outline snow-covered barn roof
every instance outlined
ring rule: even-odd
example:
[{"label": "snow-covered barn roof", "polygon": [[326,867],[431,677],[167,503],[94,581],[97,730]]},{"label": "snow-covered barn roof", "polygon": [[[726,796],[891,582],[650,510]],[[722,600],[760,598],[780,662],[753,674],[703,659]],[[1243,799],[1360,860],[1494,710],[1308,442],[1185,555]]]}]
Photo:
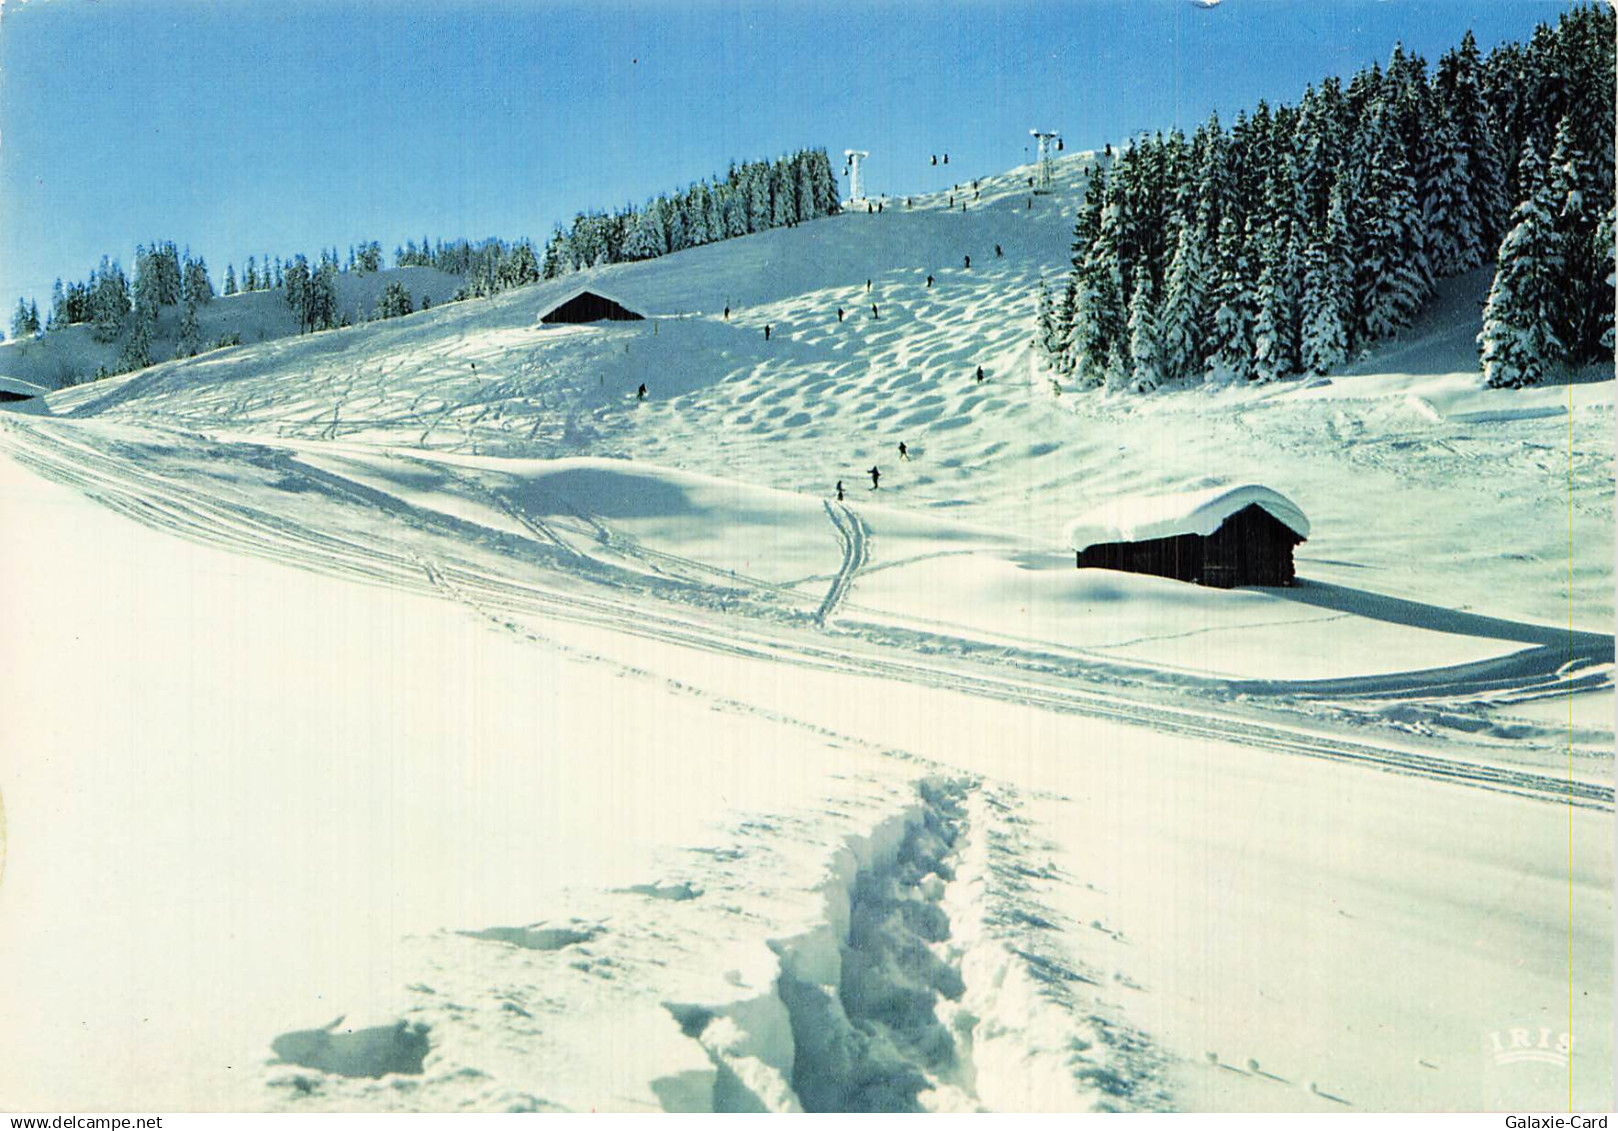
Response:
[{"label": "snow-covered barn roof", "polygon": [[16,396],[31,397],[43,396],[50,391],[45,388],[23,380],[0,375],[0,393],[8,393]]},{"label": "snow-covered barn roof", "polygon": [[595,297],[620,308],[637,319],[646,317],[613,294],[595,286],[582,285],[574,287],[546,304],[537,317],[537,321],[544,322],[560,309],[577,299],[587,295]]},{"label": "snow-covered barn roof", "polygon": [[1298,506],[1280,493],[1259,484],[1245,484],[1172,494],[1118,497],[1080,516],[1067,527],[1065,537],[1071,549],[1082,551],[1096,545],[1142,541],[1186,535],[1211,536],[1228,518],[1255,504],[1302,538],[1309,537],[1310,522]]}]

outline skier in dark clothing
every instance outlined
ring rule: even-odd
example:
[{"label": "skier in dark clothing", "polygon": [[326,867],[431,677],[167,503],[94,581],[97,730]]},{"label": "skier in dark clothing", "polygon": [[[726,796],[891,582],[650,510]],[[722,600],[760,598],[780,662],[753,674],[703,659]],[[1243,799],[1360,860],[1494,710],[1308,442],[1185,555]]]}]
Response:
[{"label": "skier in dark clothing", "polygon": [[943,158],[943,162],[945,165],[949,165],[949,156],[946,151]]},{"label": "skier in dark clothing", "polygon": [[898,452],[901,459],[907,461],[909,460],[908,451],[906,443],[901,440],[898,445]]},{"label": "skier in dark clothing", "polygon": [[844,487],[842,482],[840,479],[836,484],[836,497],[839,502],[844,501]]},{"label": "skier in dark clothing", "polygon": [[845,316],[845,312],[843,308],[839,307],[837,311],[837,318],[840,323],[844,321]]},{"label": "skier in dark clothing", "polygon": [[874,466],[868,472],[872,479],[872,490],[879,489],[880,472],[878,467]]},{"label": "skier in dark clothing", "polygon": [[764,328],[764,335],[766,342],[770,341],[772,332],[772,327],[770,324],[766,324]]},{"label": "skier in dark clothing", "polygon": [[873,303],[872,306],[872,314],[873,320],[879,320],[880,317],[877,304]]},{"label": "skier in dark clothing", "polygon": [[867,201],[867,210],[868,214],[874,213],[874,207],[871,202]]},{"label": "skier in dark clothing", "polygon": [[976,382],[981,384],[984,381],[985,377],[983,366],[979,365],[976,370]]},{"label": "skier in dark clothing", "polygon": [[1000,244],[995,244],[995,254],[996,258],[1003,257],[1003,252]]},{"label": "skier in dark clothing", "polygon": [[872,291],[872,281],[869,277],[865,285],[865,288],[868,294]]},{"label": "skier in dark clothing", "polygon": [[926,286],[929,290],[933,286],[934,282],[934,277],[929,274],[926,278]]},{"label": "skier in dark clothing", "polygon": [[724,320],[728,321],[730,316],[730,308],[728,304],[724,308],[723,316]]},{"label": "skier in dark clothing", "polygon": [[969,254],[964,257],[964,265],[965,269],[970,269],[971,265],[971,259]]},{"label": "skier in dark clothing", "polygon": [[637,400],[644,400],[647,395],[647,386],[643,383],[641,383],[637,391]]},{"label": "skier in dark clothing", "polygon": [[938,166],[938,159],[936,154],[932,155],[931,162],[932,166]]}]

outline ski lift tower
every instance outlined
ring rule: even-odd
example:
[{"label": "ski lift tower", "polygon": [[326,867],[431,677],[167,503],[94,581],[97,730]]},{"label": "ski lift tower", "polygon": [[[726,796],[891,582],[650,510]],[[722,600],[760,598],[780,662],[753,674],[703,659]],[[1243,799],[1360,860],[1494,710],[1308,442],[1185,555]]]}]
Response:
[{"label": "ski lift tower", "polygon": [[1030,135],[1036,139],[1038,144],[1038,153],[1036,170],[1035,193],[1045,194],[1051,191],[1053,177],[1054,151],[1061,149],[1061,136],[1058,132],[1030,129]]},{"label": "ski lift tower", "polygon": [[846,163],[845,172],[850,178],[850,186],[849,201],[855,201],[865,200],[861,162],[870,155],[868,151],[845,150]]}]

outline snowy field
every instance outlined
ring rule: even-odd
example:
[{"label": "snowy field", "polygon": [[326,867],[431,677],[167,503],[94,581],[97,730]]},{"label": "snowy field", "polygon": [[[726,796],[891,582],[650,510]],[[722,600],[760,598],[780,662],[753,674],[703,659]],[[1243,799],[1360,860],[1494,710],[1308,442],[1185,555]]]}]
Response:
[{"label": "snowy field", "polygon": [[[1084,155],[1060,161],[1057,193],[1028,200],[1025,169],[988,179],[965,214],[929,196],[590,273],[589,281],[650,316],[638,323],[542,328],[536,320],[578,277],[346,330],[265,340],[54,393],[42,409],[0,414],[0,527],[13,547],[0,591],[5,881],[0,897],[0,1104],[27,1109],[840,1110],[1535,1109],[1612,1104],[1613,381],[1514,391],[1479,390],[1472,338],[1487,277],[1456,278],[1411,331],[1329,379],[1139,396],[1056,393],[1032,360],[1034,288],[1064,271]],[[1268,483],[1308,513],[1297,588],[1218,590],[1073,566],[1066,523],[1117,495]],[[1573,1034],[1570,1066],[1495,1062],[1491,1033]]]}]

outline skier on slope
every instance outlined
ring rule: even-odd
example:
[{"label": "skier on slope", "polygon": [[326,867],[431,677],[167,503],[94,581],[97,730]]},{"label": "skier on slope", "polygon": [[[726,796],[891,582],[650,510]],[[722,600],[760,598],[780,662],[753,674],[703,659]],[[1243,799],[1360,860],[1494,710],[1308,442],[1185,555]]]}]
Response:
[{"label": "skier on slope", "polygon": [[880,318],[878,307],[876,303],[873,303],[871,308],[872,310],[872,316],[873,320],[879,320]]},{"label": "skier on slope", "polygon": [[772,328],[771,324],[766,324],[764,328],[764,335],[766,342],[770,341],[772,332]]},{"label": "skier on slope", "polygon": [[964,269],[970,269],[971,265],[971,258],[969,254],[964,257]]},{"label": "skier on slope", "polygon": [[976,370],[976,382],[980,384],[984,381],[985,377],[983,366],[979,365]]},{"label": "skier on slope", "polygon": [[839,502],[844,501],[844,488],[842,480],[838,480],[836,484],[836,497]]},{"label": "skier on slope", "polygon": [[839,323],[843,322],[845,317],[845,310],[840,307],[837,310],[837,316]]},{"label": "skier on slope", "polygon": [[908,451],[906,443],[903,441],[898,442],[898,452],[899,456],[902,460],[909,461]]},{"label": "skier on slope", "polygon": [[930,273],[926,278],[926,288],[931,289],[934,283],[934,278]]},{"label": "skier on slope", "polygon": [[647,395],[647,384],[641,383],[638,388],[637,393],[637,400],[643,401]]},{"label": "skier on slope", "polygon": [[872,479],[872,490],[879,489],[880,472],[878,467],[874,466],[868,472]]},{"label": "skier on slope", "polygon": [[995,255],[997,259],[1003,257],[1003,252],[1000,244],[995,244]]},{"label": "skier on slope", "polygon": [[723,316],[724,320],[728,322],[730,315],[730,307],[728,304],[724,307]]}]

